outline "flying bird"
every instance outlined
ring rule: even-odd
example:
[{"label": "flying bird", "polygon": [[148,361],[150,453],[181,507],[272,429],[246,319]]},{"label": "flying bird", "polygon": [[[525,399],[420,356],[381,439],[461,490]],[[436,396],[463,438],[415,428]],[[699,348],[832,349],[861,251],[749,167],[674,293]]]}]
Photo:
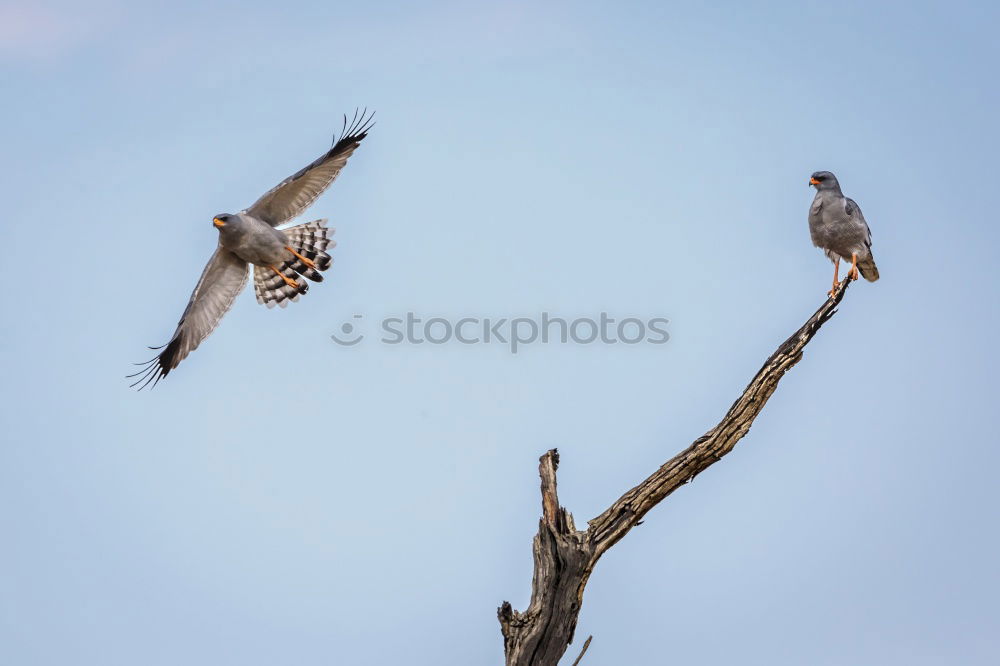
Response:
[{"label": "flying bird", "polygon": [[857,203],[843,194],[836,176],[830,171],[819,171],[812,174],[809,182],[817,191],[809,212],[809,225],[811,238],[814,245],[824,250],[825,255],[834,263],[833,288],[827,293],[831,297],[835,294],[839,280],[839,262],[843,260],[852,262],[848,277],[857,281],[859,274],[872,283],[880,278],[871,250],[871,232]]},{"label": "flying bird", "polygon": [[308,290],[307,279],[317,283],[323,280],[321,273],[330,267],[332,260],[326,250],[336,244],[329,237],[333,230],[325,226],[326,218],[282,229],[278,228],[301,214],[331,185],[373,125],[373,114],[356,113],[349,125],[345,114],[341,135],[328,151],[263,195],[249,207],[235,214],[223,213],[215,215],[212,221],[219,233],[218,245],[199,279],[174,333],[167,344],[150,349],[163,349],[158,355],[143,364],[140,371],[128,376],[139,378],[130,386],[144,388],[152,382],[153,386],[171,371],[213,331],[246,284],[251,264],[257,301],[270,308],[277,304],[284,308],[289,300],[295,301]]}]

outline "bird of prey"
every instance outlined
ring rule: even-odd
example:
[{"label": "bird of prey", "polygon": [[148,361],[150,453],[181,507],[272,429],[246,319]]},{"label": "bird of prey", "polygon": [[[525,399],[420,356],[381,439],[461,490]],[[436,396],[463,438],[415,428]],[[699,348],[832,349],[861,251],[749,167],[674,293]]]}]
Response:
[{"label": "bird of prey", "polygon": [[219,242],[194,290],[172,337],[166,345],[150,349],[163,349],[157,356],[142,364],[142,370],[129,376],[139,378],[130,386],[144,388],[152,382],[153,386],[171,371],[213,331],[248,281],[249,265],[253,265],[254,286],[258,302],[270,308],[277,304],[284,308],[289,300],[295,301],[309,289],[306,279],[317,282],[324,280],[320,272],[329,268],[332,260],[326,249],[336,244],[328,236],[334,231],[325,226],[326,218],[282,229],[277,228],[301,214],[331,185],[373,125],[373,114],[356,113],[348,125],[346,115],[340,136],[328,151],[263,195],[251,206],[235,214],[221,213],[213,217],[213,224],[219,232]]},{"label": "bird of prey", "polygon": [[839,278],[839,262],[843,260],[852,262],[848,276],[853,280],[857,280],[859,274],[872,283],[880,278],[871,250],[871,232],[857,203],[843,194],[839,183],[834,174],[828,171],[819,171],[812,174],[809,182],[817,191],[809,212],[809,227],[813,244],[823,250],[825,254],[834,264],[833,288],[827,293],[831,298],[837,289]]}]

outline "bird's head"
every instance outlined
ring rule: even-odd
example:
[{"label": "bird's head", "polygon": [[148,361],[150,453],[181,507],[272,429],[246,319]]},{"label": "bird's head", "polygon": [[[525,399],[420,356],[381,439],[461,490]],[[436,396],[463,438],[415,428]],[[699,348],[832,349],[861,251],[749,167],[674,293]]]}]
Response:
[{"label": "bird's head", "polygon": [[816,188],[818,191],[829,190],[839,190],[840,187],[836,177],[832,172],[826,171],[817,171],[812,174],[809,180],[809,185]]},{"label": "bird's head", "polygon": [[236,217],[232,215],[224,213],[220,213],[213,217],[213,225],[221,231],[225,227],[230,224],[236,222]]}]

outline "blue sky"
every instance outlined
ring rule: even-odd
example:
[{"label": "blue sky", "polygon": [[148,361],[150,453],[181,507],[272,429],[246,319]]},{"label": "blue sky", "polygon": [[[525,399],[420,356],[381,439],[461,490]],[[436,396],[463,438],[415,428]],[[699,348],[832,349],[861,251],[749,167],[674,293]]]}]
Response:
[{"label": "blue sky", "polygon": [[[538,521],[536,457],[554,445],[562,452],[560,496],[580,525],[715,423],[771,351],[822,303],[832,270],[807,236],[808,174],[832,169],[870,221],[881,281],[856,284],[735,452],[665,502],[601,560],[586,593],[577,635],[595,635],[586,664],[660,663],[745,664],[995,664],[1000,658],[995,409],[998,102],[998,10],[993,3],[469,3],[59,3],[0,1],[0,132],[8,302],[0,334],[3,446],[0,450],[0,662],[15,664],[500,664],[503,651],[494,609],[505,599],[524,609],[531,579],[530,540]],[[215,333],[154,391],[134,394],[123,378],[149,345],[165,343],[216,240],[212,214],[237,210],[326,149],[344,111],[376,108],[378,123],[338,180],[301,220],[329,217],[339,243],[328,279],[286,310],[267,311],[243,293]],[[515,355],[496,345],[335,345],[328,336],[359,313],[365,325],[407,312],[439,316],[668,317],[671,340],[665,345],[532,345]]]}]

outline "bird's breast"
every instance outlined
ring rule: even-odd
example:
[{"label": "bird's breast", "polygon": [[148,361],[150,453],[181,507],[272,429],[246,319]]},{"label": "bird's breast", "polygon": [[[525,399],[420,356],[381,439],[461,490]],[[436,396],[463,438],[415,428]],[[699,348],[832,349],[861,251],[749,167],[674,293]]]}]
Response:
[{"label": "bird's breast", "polygon": [[259,265],[281,264],[287,257],[288,253],[285,247],[286,243],[283,233],[266,225],[245,224],[238,234],[223,236],[222,241],[224,246],[245,261]]}]

